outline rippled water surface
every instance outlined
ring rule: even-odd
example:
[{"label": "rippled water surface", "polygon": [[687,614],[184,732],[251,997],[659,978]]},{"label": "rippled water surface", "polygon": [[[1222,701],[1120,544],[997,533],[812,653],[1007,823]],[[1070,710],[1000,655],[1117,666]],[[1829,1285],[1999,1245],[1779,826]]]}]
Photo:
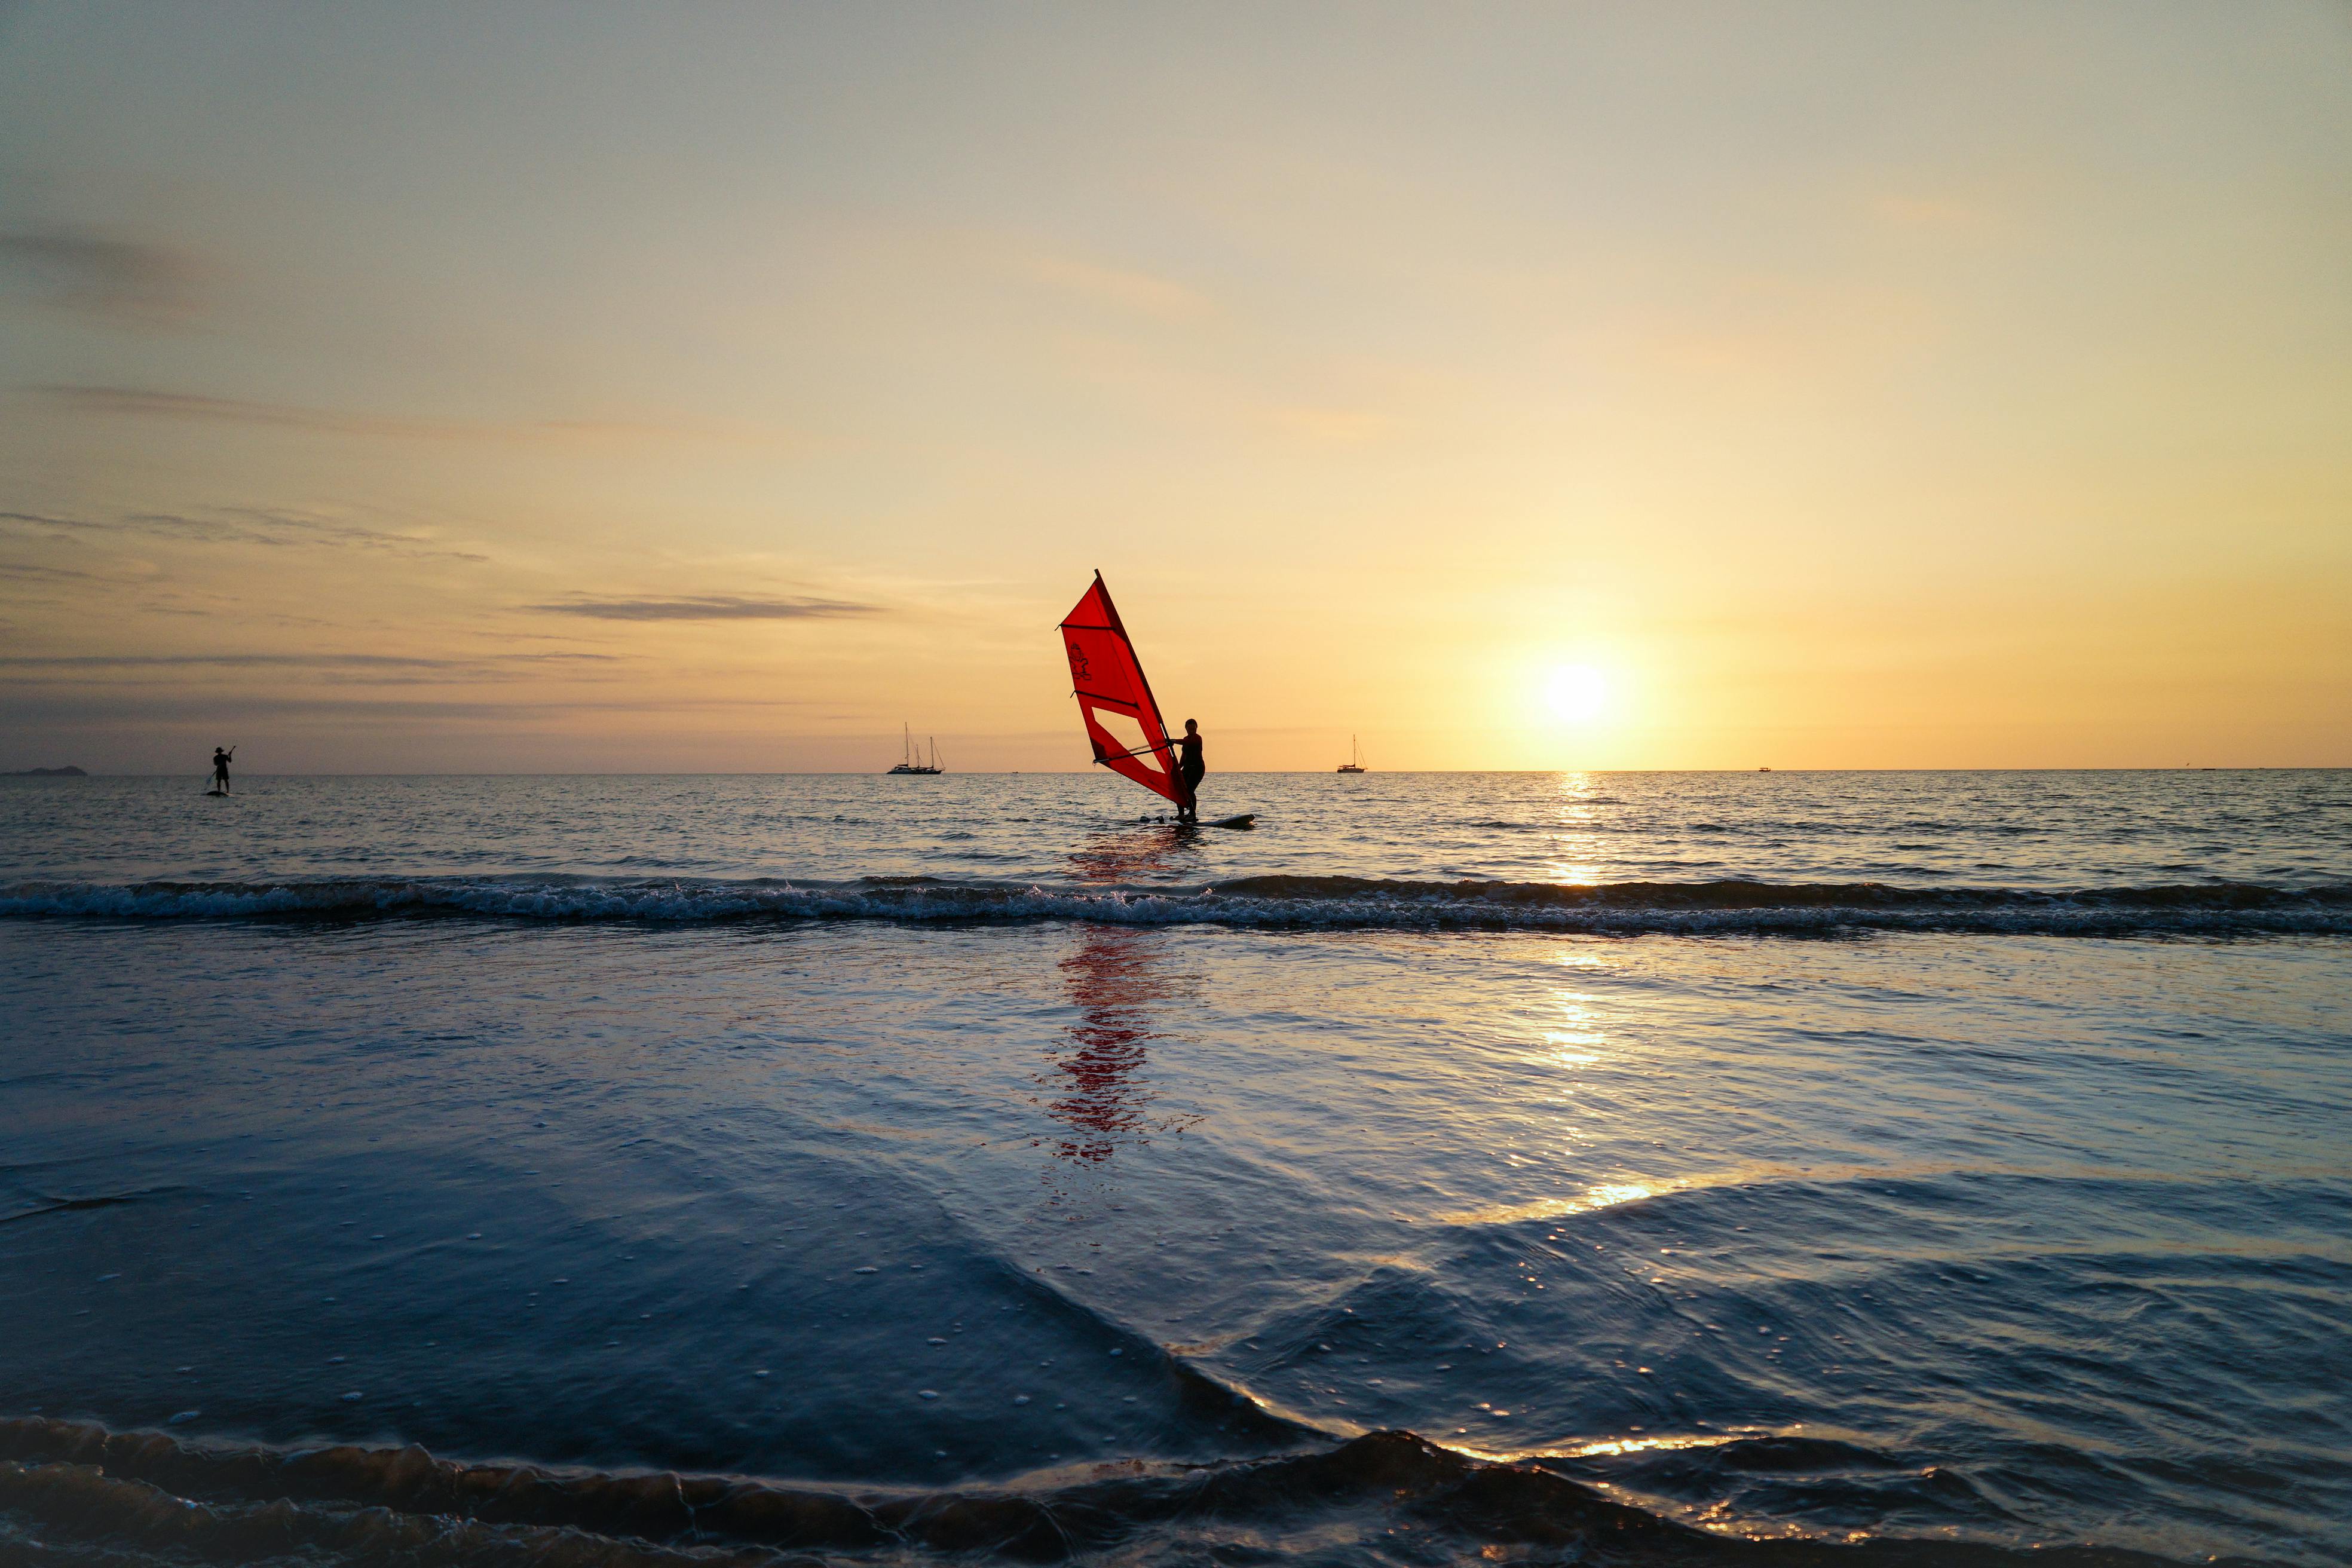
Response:
[{"label": "rippled water surface", "polygon": [[320,1561],[922,1560],[970,1552],[1129,1562],[1761,1561],[1981,1562],[2037,1545],[2319,1565],[2352,1557],[2351,776],[2315,773],[1230,776],[1207,807],[1258,814],[1249,833],[1137,824],[1139,795],[1097,778],[249,780],[226,803],[162,780],[0,781],[0,1552],[68,1562]]}]

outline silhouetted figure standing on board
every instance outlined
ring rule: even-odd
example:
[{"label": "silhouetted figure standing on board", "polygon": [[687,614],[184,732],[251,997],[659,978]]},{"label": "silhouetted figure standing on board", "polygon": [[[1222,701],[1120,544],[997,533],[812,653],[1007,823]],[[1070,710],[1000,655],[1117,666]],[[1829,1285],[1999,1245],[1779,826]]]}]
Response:
[{"label": "silhouetted figure standing on board", "polygon": [[225,795],[229,792],[230,779],[229,764],[234,755],[234,748],[223,749],[216,747],[213,756],[214,774],[214,790]]},{"label": "silhouetted figure standing on board", "polygon": [[1184,787],[1184,800],[1180,805],[1179,821],[1197,822],[1197,789],[1205,771],[1202,756],[1202,740],[1195,721],[1187,719],[1180,745],[1181,752],[1179,772]]}]

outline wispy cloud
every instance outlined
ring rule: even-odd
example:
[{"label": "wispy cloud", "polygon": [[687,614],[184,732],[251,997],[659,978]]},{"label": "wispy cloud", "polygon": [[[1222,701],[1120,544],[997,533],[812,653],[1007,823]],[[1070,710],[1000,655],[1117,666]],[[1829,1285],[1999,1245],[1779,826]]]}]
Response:
[{"label": "wispy cloud", "polygon": [[[279,673],[335,685],[433,685],[551,679],[562,681],[611,680],[626,660],[615,655],[556,651],[454,658],[331,652],[289,653],[166,653],[127,655],[0,655],[0,668],[21,678],[21,683],[54,687],[76,684],[82,678],[127,677],[134,689],[140,678],[205,671]],[[119,688],[126,682],[117,680],[103,684]]]},{"label": "wispy cloud", "polygon": [[182,728],[197,720],[209,724],[236,719],[339,721],[359,727],[404,720],[436,724],[476,722],[504,724],[561,719],[578,714],[609,715],[797,711],[825,706],[814,699],[766,698],[677,700],[667,695],[633,700],[371,698],[334,695],[234,695],[194,704],[184,694],[153,690],[106,691],[0,689],[0,727],[99,729],[110,723],[132,723],[160,728]]},{"label": "wispy cloud", "polygon": [[28,583],[94,582],[99,580],[92,573],[28,563],[0,562],[0,578]]},{"label": "wispy cloud", "polygon": [[10,523],[50,530],[72,531],[102,531],[110,525],[89,520],[70,518],[50,514],[0,510],[0,523]]},{"label": "wispy cloud", "polygon": [[[24,656],[0,656],[0,667],[36,668],[163,668],[197,667],[249,668],[371,668],[425,670],[450,670],[479,668],[486,660],[424,658],[356,653],[193,653],[189,654]],[[516,662],[560,660],[614,661],[618,656],[569,652],[489,656],[494,660]]]},{"label": "wispy cloud", "polygon": [[320,408],[148,388],[87,384],[43,384],[30,390],[53,403],[76,412],[99,416],[164,418],[190,422],[244,425],[329,435],[492,443],[596,443],[687,440],[798,446],[803,438],[774,427],[740,423],[604,420],[468,420],[419,417]]},{"label": "wispy cloud", "polygon": [[132,513],[109,520],[17,511],[0,511],[0,524],[77,535],[134,536],[201,544],[243,544],[281,548],[305,545],[383,552],[415,559],[441,559],[479,563],[489,558],[480,553],[447,548],[428,536],[369,528],[335,519],[292,511],[236,507],[211,513]]},{"label": "wispy cloud", "polygon": [[498,428],[467,422],[347,413],[200,395],[121,386],[54,384],[34,389],[50,400],[79,412],[102,415],[159,417],[188,421],[270,426],[328,433],[436,438],[464,438],[500,433]]},{"label": "wispy cloud", "polygon": [[1017,268],[1031,278],[1058,289],[1131,311],[1164,319],[1198,319],[1213,313],[1215,308],[1208,297],[1184,284],[1152,274],[1055,255],[1033,255],[1021,258]]},{"label": "wispy cloud", "polygon": [[537,611],[603,619],[635,621],[844,618],[887,614],[882,605],[813,597],[773,598],[723,595],[700,595],[672,598],[581,598],[524,606]]},{"label": "wispy cloud", "polygon": [[179,325],[193,317],[199,308],[201,270],[190,258],[168,247],[76,227],[0,230],[0,278],[12,279],[56,306],[120,323],[152,327]]}]

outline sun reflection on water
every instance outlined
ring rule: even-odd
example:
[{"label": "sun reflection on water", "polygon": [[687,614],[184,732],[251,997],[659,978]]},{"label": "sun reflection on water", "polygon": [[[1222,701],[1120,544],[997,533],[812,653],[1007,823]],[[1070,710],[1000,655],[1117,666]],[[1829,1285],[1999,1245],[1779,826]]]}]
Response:
[{"label": "sun reflection on water", "polygon": [[1432,1217],[1439,1223],[1456,1225],[1510,1225],[1527,1221],[1563,1217],[1625,1205],[1681,1189],[1686,1183],[1668,1182],[1656,1184],[1616,1183],[1593,1184],[1576,1194],[1523,1203],[1437,1215]]},{"label": "sun reflection on water", "polygon": [[[1557,1022],[1540,1030],[1538,1037],[1547,1048],[1546,1058],[1556,1066],[1571,1068],[1591,1067],[1601,1061],[1611,1040],[1602,1024],[1601,1008],[1606,1000],[1601,994],[1563,986],[1551,992],[1547,999],[1559,1015]],[[1563,946],[1550,959],[1559,967],[1596,973],[1608,971],[1612,965],[1599,952],[1587,948]]]},{"label": "sun reflection on water", "polygon": [[1654,1451],[1677,1451],[1709,1448],[1777,1434],[1758,1428],[1712,1434],[1598,1439],[1570,1447],[1540,1447],[1504,1449],[1484,1448],[1458,1443],[1445,1445],[1454,1451],[1484,1462],[1517,1464],[1531,1460],[1600,1458]]},{"label": "sun reflection on water", "polygon": [[1555,1451],[1550,1457],[1570,1458],[1590,1458],[1652,1451],[1675,1451],[1718,1447],[1757,1436],[1753,1431],[1731,1434],[1620,1438],[1593,1441],[1578,1447]]},{"label": "sun reflection on water", "polygon": [[1601,879],[1602,842],[1596,826],[1601,815],[1597,779],[1589,773],[1566,773],[1559,776],[1560,797],[1556,815],[1557,830],[1545,865],[1549,880],[1566,885],[1592,886]]},{"label": "sun reflection on water", "polygon": [[1552,1000],[1564,1016],[1557,1026],[1542,1031],[1540,1037],[1549,1049],[1548,1056],[1554,1064],[1570,1068],[1591,1067],[1600,1061],[1609,1037],[1600,1023],[1596,1005],[1601,998],[1586,994],[1564,990],[1554,994]]}]

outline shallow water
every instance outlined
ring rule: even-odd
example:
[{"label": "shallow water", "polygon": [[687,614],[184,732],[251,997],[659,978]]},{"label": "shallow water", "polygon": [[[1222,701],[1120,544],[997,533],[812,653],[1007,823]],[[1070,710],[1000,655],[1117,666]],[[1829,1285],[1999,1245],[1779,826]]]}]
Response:
[{"label": "shallow water", "polygon": [[[1,787],[0,1299],[0,1546],[106,1544],[127,1559],[589,1560],[613,1549],[921,1558],[983,1547],[1121,1561],[1711,1559],[1759,1537],[1867,1541],[1956,1563],[2038,1543],[2320,1564],[2352,1554],[2351,1044],[2343,1023],[2352,778],[2320,774],[1384,776],[1223,780],[1258,831],[1192,834],[1112,821],[1142,799],[1076,779],[253,780],[227,804],[151,780]],[[444,1462],[303,1457],[323,1442],[428,1448]]]}]

